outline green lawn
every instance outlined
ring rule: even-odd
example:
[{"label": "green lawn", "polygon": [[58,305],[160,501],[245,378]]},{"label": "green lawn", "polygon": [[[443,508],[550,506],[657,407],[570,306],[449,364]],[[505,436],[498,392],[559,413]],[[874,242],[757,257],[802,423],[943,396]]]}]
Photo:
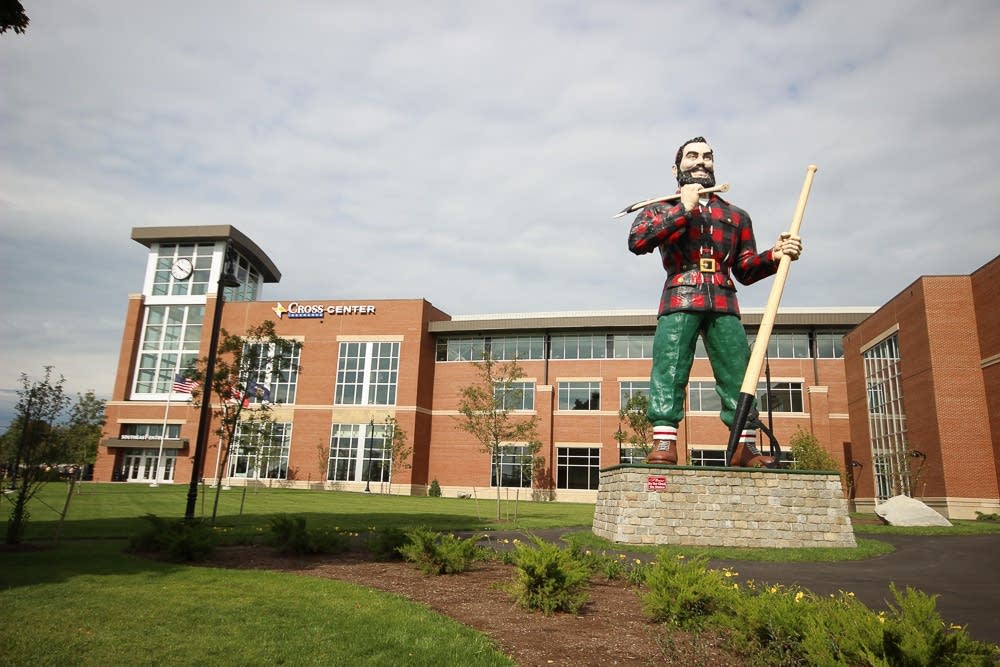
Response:
[{"label": "green lawn", "polygon": [[[485,636],[398,597],[339,582],[278,573],[225,570],[164,563],[127,555],[125,538],[145,527],[144,514],[182,518],[188,490],[187,485],[81,484],[72,499],[59,546],[52,545],[68,487],[55,483],[45,486],[30,506],[26,551],[0,551],[0,605],[7,621],[0,628],[0,661],[5,665],[61,665],[314,664],[501,665],[513,663],[493,649]],[[504,502],[501,514],[517,521],[495,522],[496,499],[436,498],[279,489],[250,489],[241,515],[242,488],[221,491],[217,527],[227,542],[242,542],[266,532],[269,518],[281,512],[304,516],[309,527],[326,527],[357,532],[422,525],[436,531],[528,530],[555,527],[580,528],[573,538],[582,546],[620,550],[624,547],[603,542],[589,533],[594,509],[592,504]],[[859,549],[733,550],[678,548],[674,550],[705,553],[716,558],[766,560],[833,560],[874,556],[885,543],[859,539]],[[961,534],[1000,532],[997,522],[956,522],[954,529],[903,529],[863,524],[858,514],[855,528],[866,535],[890,532]],[[197,505],[198,515],[210,514],[215,490],[206,488]],[[9,498],[0,499],[0,517],[10,511]]]},{"label": "green lawn", "polygon": [[[226,529],[231,540],[266,529],[269,517],[281,513],[303,515],[310,527],[337,527],[346,530],[424,525],[439,531],[512,529],[528,529],[552,527],[591,527],[594,508],[593,504],[503,501],[501,511],[504,521],[496,523],[496,497],[474,499],[440,498],[283,489],[252,488],[247,491],[242,516],[239,512],[244,489],[235,487],[220,492],[217,526]],[[153,489],[143,484],[81,484],[72,498],[62,534],[64,538],[124,538],[146,526],[141,516],[149,514],[170,518],[183,517],[187,501],[188,485],[162,485]],[[26,533],[27,540],[45,540],[54,538],[60,512],[65,502],[67,487],[59,482],[45,485],[29,507],[31,514]],[[216,489],[206,487],[196,502],[196,516],[211,516]],[[5,517],[10,507],[9,502],[0,502],[0,515]]]},{"label": "green lawn", "polygon": [[376,592],[342,582],[276,573],[228,570],[168,564],[127,555],[122,540],[68,542],[56,548],[0,553],[0,604],[6,620],[0,627],[0,655],[4,665],[389,665],[513,665],[512,661],[494,649],[486,636],[397,596]]}]

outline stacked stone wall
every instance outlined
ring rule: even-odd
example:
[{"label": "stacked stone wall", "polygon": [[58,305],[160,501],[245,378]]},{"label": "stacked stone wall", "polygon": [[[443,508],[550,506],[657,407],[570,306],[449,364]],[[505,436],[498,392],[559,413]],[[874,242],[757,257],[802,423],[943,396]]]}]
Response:
[{"label": "stacked stone wall", "polygon": [[839,475],[825,472],[693,467],[680,466],[670,467],[635,464],[602,469],[592,531],[600,537],[619,543],[640,544],[791,548],[798,547],[855,547],[856,543]]}]

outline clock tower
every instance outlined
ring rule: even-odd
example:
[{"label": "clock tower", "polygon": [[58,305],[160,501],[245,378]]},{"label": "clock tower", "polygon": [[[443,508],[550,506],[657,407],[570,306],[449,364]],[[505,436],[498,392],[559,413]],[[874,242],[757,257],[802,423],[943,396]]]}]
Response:
[{"label": "clock tower", "polygon": [[198,417],[191,405],[190,371],[208,349],[219,278],[230,273],[240,284],[224,289],[224,301],[258,301],[264,283],[277,283],[282,276],[272,261],[252,240],[231,225],[133,227],[131,238],[149,248],[141,294],[131,294],[113,396],[108,403],[104,445],[115,456],[100,457],[115,466],[108,477],[125,481],[172,481],[174,465],[192,455]]}]

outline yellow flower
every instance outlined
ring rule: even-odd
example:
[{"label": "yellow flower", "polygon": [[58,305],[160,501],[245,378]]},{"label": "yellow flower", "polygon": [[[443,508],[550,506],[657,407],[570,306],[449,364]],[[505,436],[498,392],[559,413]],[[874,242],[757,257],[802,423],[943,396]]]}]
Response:
[{"label": "yellow flower", "polygon": [[620,560],[624,560],[628,557],[624,554],[619,554],[619,558]]},{"label": "yellow flower", "polygon": [[591,551],[588,549],[589,550],[585,550],[585,555],[589,556],[591,555]]},{"label": "yellow flower", "polygon": [[520,542],[520,540],[516,538],[511,542],[514,544],[519,544]]},{"label": "yellow flower", "polygon": [[795,598],[794,597],[796,603],[801,602],[804,596],[804,592],[800,591],[796,593]]},{"label": "yellow flower", "polygon": [[642,562],[641,559],[637,558],[634,559],[635,564],[639,565]]},{"label": "yellow flower", "polygon": [[773,594],[777,593],[778,589],[777,586],[773,586],[773,584],[768,590],[769,593]]}]

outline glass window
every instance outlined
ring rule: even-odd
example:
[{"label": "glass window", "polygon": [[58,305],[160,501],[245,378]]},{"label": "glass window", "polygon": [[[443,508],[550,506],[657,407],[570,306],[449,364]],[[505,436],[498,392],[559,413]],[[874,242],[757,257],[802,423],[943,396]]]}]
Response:
[{"label": "glass window", "polygon": [[541,334],[531,336],[512,336],[492,337],[486,338],[486,347],[492,359],[505,361],[514,360],[535,360],[544,358],[544,338]]},{"label": "glass window", "polygon": [[224,299],[232,302],[253,301],[257,299],[262,280],[258,271],[247,258],[234,250],[236,257],[235,267],[231,267],[240,285],[236,287],[228,287],[224,289]]},{"label": "glass window", "polygon": [[437,339],[436,350],[436,361],[480,361],[485,358],[486,344],[485,337],[443,337]]},{"label": "glass window", "polygon": [[613,334],[613,352],[614,358],[651,359],[652,357],[653,334]]},{"label": "glass window", "polygon": [[137,394],[165,394],[170,391],[175,375],[181,371],[195,366],[198,358],[204,317],[204,305],[180,305],[176,306],[147,306],[133,392]]},{"label": "glass window", "polygon": [[626,380],[620,382],[620,400],[619,405],[624,407],[633,396],[640,395],[649,396],[649,380],[642,381]]},{"label": "glass window", "polygon": [[[279,345],[272,343],[249,343],[244,346],[244,358],[252,367],[248,373],[248,380],[268,389],[267,400],[273,403],[291,404],[295,402],[301,345],[288,340],[287,344]],[[257,403],[264,401],[264,395],[248,391],[250,402]]]},{"label": "glass window", "polygon": [[551,341],[550,359],[602,359],[607,357],[607,346],[608,338],[607,334],[589,335],[567,334],[563,335],[552,335]]},{"label": "glass window", "polygon": [[876,490],[879,500],[885,500],[894,495],[911,493],[911,481],[907,427],[907,420],[903,404],[898,331],[863,353],[868,405],[868,422],[871,441]]},{"label": "glass window", "polygon": [[[491,473],[491,486],[530,488],[532,472],[532,457],[529,447],[521,445],[501,445]],[[500,471],[500,484],[497,483],[497,470],[498,466]]]},{"label": "glass window", "polygon": [[[772,333],[768,340],[767,353],[768,358],[810,358],[809,339],[807,332],[799,333]],[[751,348],[756,340],[756,334],[748,337]]]},{"label": "glass window", "polygon": [[844,333],[817,333],[815,336],[816,358],[843,358],[843,345]]},{"label": "glass window", "polygon": [[288,422],[275,422],[261,429],[259,423],[242,421],[237,423],[232,450],[230,454],[229,477],[253,479],[287,479],[288,461],[290,450],[292,424]]},{"label": "glass window", "polygon": [[688,388],[689,398],[689,410],[693,412],[720,412],[722,407],[721,400],[716,391],[716,383],[713,381],[691,381]]},{"label": "glass window", "polygon": [[150,423],[148,424],[121,424],[120,439],[149,440],[159,440],[161,436],[167,439],[179,439],[181,424],[167,424],[165,433],[163,423]]},{"label": "glass window", "polygon": [[691,448],[689,457],[690,465],[697,466],[725,467],[726,463],[725,458],[725,449],[711,449]]},{"label": "glass window", "polygon": [[335,405],[395,405],[399,358],[399,342],[344,342],[340,343],[335,393]]},{"label": "glass window", "polygon": [[[214,250],[214,244],[162,244],[158,245],[151,295],[155,296],[178,295],[190,296],[205,295],[208,290],[208,282],[210,277]],[[192,262],[193,272],[187,277],[181,280],[175,279],[171,273],[171,269],[176,261],[183,258]]]},{"label": "glass window", "polygon": [[596,447],[592,448],[561,447],[557,449],[557,488],[568,489],[578,489],[597,490],[599,483],[600,457],[600,448]]},{"label": "glass window", "polygon": [[587,381],[571,382],[560,382],[558,386],[558,410],[588,410],[595,411],[600,410],[600,382],[593,382]]},{"label": "glass window", "polygon": [[622,446],[619,450],[619,460],[621,464],[645,463],[647,454],[643,449],[636,447],[628,447]]},{"label": "glass window", "polygon": [[504,410],[523,410],[527,411],[534,410],[534,406],[535,386],[533,382],[527,381],[523,382],[519,381],[510,383],[506,386],[498,385],[494,387],[494,398],[499,409]]},{"label": "glass window", "polygon": [[378,481],[389,482],[391,475],[391,427],[385,424],[335,424],[332,426],[327,481]]},{"label": "glass window", "polygon": [[772,382],[769,402],[767,394],[766,383],[760,382],[757,389],[757,399],[760,413],[764,413],[769,411],[774,412],[794,412],[799,413],[804,412],[804,404],[802,382]]}]

